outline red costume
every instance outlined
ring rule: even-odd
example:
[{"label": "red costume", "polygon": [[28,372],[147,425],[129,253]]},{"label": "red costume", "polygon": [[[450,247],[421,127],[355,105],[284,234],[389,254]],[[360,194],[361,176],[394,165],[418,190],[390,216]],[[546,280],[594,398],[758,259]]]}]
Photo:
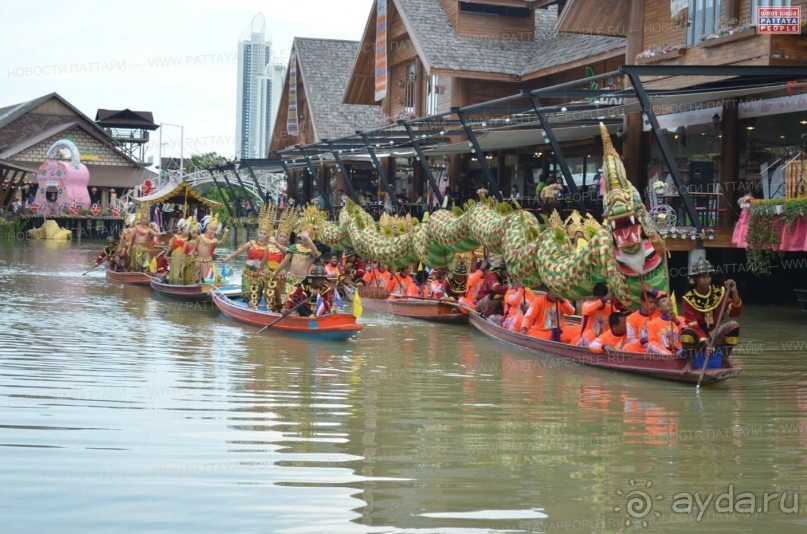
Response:
[{"label": "red costume", "polygon": [[[729,299],[724,314],[730,317],[738,317],[742,311],[742,301],[734,302],[728,295],[725,287],[712,285],[706,295],[701,295],[694,288],[683,296],[683,310],[686,323],[681,341],[686,344],[708,343],[710,334],[715,328],[718,314],[724,299]],[[739,325],[732,321],[734,328],[723,327],[726,331],[725,343],[734,346],[738,341]]]}]

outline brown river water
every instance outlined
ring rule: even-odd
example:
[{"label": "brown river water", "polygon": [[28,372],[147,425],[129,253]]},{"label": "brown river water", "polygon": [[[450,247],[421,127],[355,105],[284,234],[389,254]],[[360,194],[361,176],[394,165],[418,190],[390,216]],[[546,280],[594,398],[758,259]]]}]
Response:
[{"label": "brown river water", "polygon": [[598,370],[535,355],[489,340],[468,326],[440,326],[364,312],[365,330],[348,342],[316,342],[238,324],[207,308],[165,300],[146,288],[108,282],[100,270],[82,276],[100,249],[100,243],[9,242],[0,244],[0,321],[0,531],[4,534],[54,532],[106,533],[515,532],[807,532],[807,315],[792,307],[747,307],[742,317],[742,346],[735,359],[745,368],[738,380],[697,391],[691,386]]}]

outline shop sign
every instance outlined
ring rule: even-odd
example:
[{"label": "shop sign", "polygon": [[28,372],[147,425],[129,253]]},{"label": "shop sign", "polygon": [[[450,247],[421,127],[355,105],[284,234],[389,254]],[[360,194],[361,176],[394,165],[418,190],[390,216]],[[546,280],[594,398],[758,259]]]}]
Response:
[{"label": "shop sign", "polygon": [[757,7],[757,34],[801,34],[801,28],[800,21],[801,19],[801,7],[782,7],[778,8],[770,7]]}]

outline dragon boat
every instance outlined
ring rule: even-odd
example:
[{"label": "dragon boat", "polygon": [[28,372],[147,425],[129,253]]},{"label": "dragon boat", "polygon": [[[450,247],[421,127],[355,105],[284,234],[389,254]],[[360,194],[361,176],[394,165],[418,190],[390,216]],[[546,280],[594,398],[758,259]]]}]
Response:
[{"label": "dragon boat", "polygon": [[[212,302],[211,292],[212,284],[202,284],[182,285],[165,283],[156,277],[152,277],[150,283],[151,288],[160,295],[177,300],[188,302],[197,302],[201,303]],[[241,296],[241,287],[230,285],[228,286],[217,286],[217,289],[224,295],[231,298]]]},{"label": "dragon boat", "polygon": [[381,313],[387,313],[396,316],[438,323],[451,324],[468,324],[468,316],[458,310],[456,306],[451,303],[434,299],[399,297],[390,297],[388,292],[382,289],[372,288],[362,288],[358,291],[362,299],[362,304],[365,309]]},{"label": "dragon boat", "polygon": [[133,285],[149,285],[153,278],[147,273],[140,272],[122,271],[120,272],[112,270],[107,267],[106,272],[106,278],[112,281]]},{"label": "dragon boat", "polygon": [[218,288],[213,287],[210,293],[214,305],[225,315],[240,322],[259,327],[265,327],[272,324],[272,330],[277,330],[287,333],[298,334],[317,339],[334,340],[345,340],[355,335],[363,329],[363,325],[357,323],[356,318],[351,314],[338,313],[328,314],[315,318],[303,317],[293,314],[281,319],[282,314],[269,311],[264,307],[253,309],[248,306],[246,302],[229,298]]},{"label": "dragon boat", "polygon": [[[489,321],[476,312],[470,312],[470,322],[479,332],[495,340],[547,356],[559,358],[583,365],[655,378],[688,383],[697,384],[701,373],[700,369],[694,369],[688,373],[683,372],[685,360],[675,355],[669,355],[615,351],[607,351],[600,354],[592,352],[587,348],[553,341],[545,340],[508,330]],[[738,376],[742,370],[735,362],[731,368],[707,368],[701,385],[715,384]],[[720,349],[729,356],[732,346],[725,346]]]}]

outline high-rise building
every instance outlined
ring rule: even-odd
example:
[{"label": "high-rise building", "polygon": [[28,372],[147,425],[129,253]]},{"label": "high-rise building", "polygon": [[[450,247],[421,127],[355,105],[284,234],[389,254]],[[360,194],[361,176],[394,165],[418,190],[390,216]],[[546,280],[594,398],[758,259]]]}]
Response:
[{"label": "high-rise building", "polygon": [[254,16],[248,28],[243,32],[239,41],[236,142],[236,159],[263,158],[267,156],[269,137],[273,127],[274,107],[272,103],[273,93],[271,40],[267,36],[264,16],[259,13]]}]

